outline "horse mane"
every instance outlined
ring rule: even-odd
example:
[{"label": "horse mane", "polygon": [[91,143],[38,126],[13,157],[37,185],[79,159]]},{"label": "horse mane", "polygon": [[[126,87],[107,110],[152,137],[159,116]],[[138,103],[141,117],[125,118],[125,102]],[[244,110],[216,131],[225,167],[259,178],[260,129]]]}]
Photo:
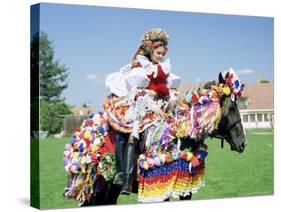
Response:
[{"label": "horse mane", "polygon": [[219,84],[216,82],[218,81],[212,80],[214,81],[208,81],[203,85],[203,89],[211,89],[211,86]]}]

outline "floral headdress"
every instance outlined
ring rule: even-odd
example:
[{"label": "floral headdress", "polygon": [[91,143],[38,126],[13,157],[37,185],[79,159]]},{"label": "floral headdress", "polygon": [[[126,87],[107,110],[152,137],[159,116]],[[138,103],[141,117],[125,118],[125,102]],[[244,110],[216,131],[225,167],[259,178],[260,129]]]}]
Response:
[{"label": "floral headdress", "polygon": [[241,96],[241,94],[244,89],[244,84],[242,84],[240,79],[236,72],[231,68],[230,69],[227,73],[226,73],[224,77],[225,79],[225,84],[228,85],[231,89],[231,90],[234,95]]},{"label": "floral headdress", "polygon": [[168,44],[169,40],[169,36],[166,32],[159,28],[153,28],[144,33],[141,40],[141,45],[144,50],[149,53],[153,51],[151,50],[155,47],[154,44],[157,40],[158,41],[162,43],[163,43],[164,47],[166,48]]}]

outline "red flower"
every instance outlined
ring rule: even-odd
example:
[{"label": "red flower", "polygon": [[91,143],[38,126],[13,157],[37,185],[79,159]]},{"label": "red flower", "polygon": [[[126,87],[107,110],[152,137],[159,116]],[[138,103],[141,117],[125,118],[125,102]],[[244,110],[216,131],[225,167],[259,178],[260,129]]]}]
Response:
[{"label": "red flower", "polygon": [[187,159],[187,152],[184,151],[183,153],[182,151],[180,157],[183,159]]},{"label": "red flower", "polygon": [[93,120],[90,119],[86,121],[86,125],[92,127],[93,123]]},{"label": "red flower", "polygon": [[197,167],[201,164],[200,163],[197,157],[193,157],[191,161],[192,167]]},{"label": "red flower", "polygon": [[191,100],[193,104],[199,103],[198,102],[199,98],[197,93],[194,93],[192,96]]}]

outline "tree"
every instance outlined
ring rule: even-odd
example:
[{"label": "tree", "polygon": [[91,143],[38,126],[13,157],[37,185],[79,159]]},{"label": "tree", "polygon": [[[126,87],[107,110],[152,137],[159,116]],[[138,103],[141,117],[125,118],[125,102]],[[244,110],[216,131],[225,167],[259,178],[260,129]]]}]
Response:
[{"label": "tree", "polygon": [[90,106],[86,103],[83,103],[82,106],[84,108],[88,108]]},{"label": "tree", "polygon": [[61,131],[62,123],[62,115],[71,114],[71,111],[69,105],[62,101],[58,101],[54,103],[54,102],[50,104],[46,101],[42,99],[41,101],[40,99],[40,120],[41,130],[45,131],[49,131],[49,133],[53,134],[57,133]]},{"label": "tree", "polygon": [[261,80],[260,83],[270,83],[270,81],[268,80]]},{"label": "tree", "polygon": [[66,67],[59,64],[59,61],[54,59],[54,48],[51,41],[48,39],[48,35],[46,33],[42,32],[41,31],[39,42],[39,66],[40,74],[39,72],[40,86],[40,97],[45,99],[48,102],[60,100],[60,96],[63,90],[67,88],[67,83],[65,82],[68,75]]},{"label": "tree", "polygon": [[65,101],[61,96],[62,91],[67,88],[66,80],[68,75],[66,66],[60,65],[59,61],[54,59],[54,48],[52,43],[45,32],[41,32],[34,35],[31,42],[31,130],[45,130],[51,133],[55,133],[60,132],[62,123],[61,120],[61,116],[64,115],[71,114],[69,105],[64,102]]}]

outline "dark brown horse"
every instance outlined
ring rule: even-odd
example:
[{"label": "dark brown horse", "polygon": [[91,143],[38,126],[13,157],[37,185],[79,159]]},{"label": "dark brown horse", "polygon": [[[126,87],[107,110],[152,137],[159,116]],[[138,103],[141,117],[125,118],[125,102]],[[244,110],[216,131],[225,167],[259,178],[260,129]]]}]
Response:
[{"label": "dark brown horse", "polygon": [[[224,140],[226,140],[230,146],[231,150],[241,153],[243,152],[246,144],[246,140],[241,120],[240,114],[237,103],[237,96],[231,95],[222,95],[220,99],[221,114],[221,118],[217,129],[216,129],[205,137],[200,141],[187,137],[181,144],[180,149],[190,148],[195,149],[208,137],[221,139],[222,145]],[[100,179],[94,183],[99,183],[99,186],[96,186],[98,189],[93,196],[90,201],[85,202],[82,206],[99,205],[113,204],[117,204],[117,200],[120,194],[122,186],[116,185],[111,182],[106,182],[100,175]],[[137,193],[138,182],[135,180],[133,183],[133,192]],[[219,83],[226,83],[221,73],[219,75]],[[210,88],[210,86],[214,84],[214,82],[209,82],[205,84],[204,88]],[[180,197],[181,200],[191,199],[192,194],[184,197]]]}]

